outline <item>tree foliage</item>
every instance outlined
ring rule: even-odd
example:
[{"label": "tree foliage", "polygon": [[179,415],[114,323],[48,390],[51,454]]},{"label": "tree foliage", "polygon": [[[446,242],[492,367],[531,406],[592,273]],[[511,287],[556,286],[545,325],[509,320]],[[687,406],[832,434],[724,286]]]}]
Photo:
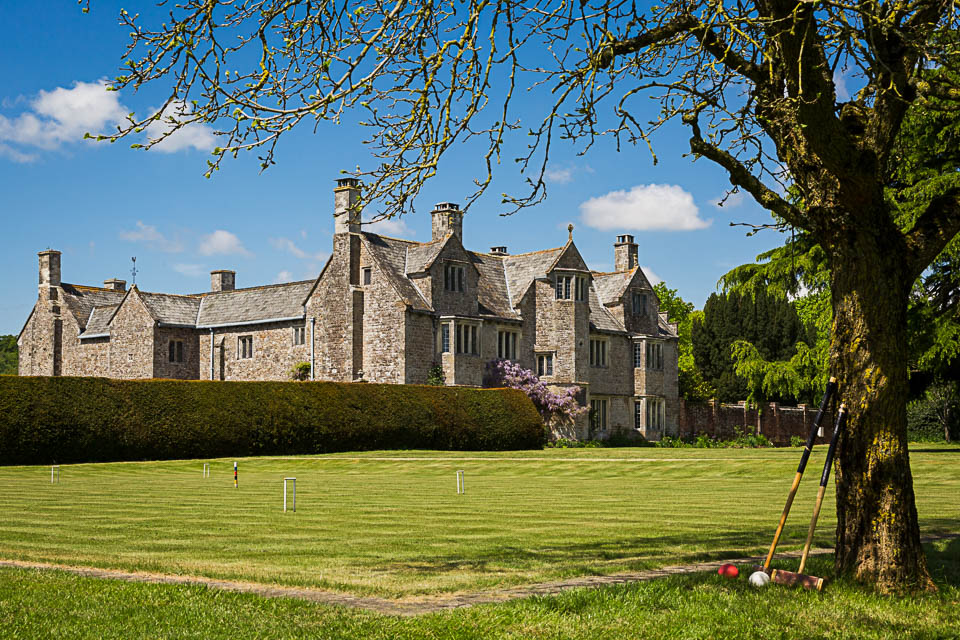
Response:
[{"label": "tree foliage", "polygon": [[16,340],[16,336],[10,335],[0,336],[0,374],[16,375],[18,371],[18,348]]},{"label": "tree foliage", "polygon": [[692,327],[694,322],[702,318],[702,312],[694,310],[694,304],[684,301],[676,289],[670,289],[664,281],[654,285],[654,290],[660,302],[660,311],[668,313],[668,321],[678,324],[678,377],[679,395],[687,400],[705,401],[715,397],[716,391],[704,378],[695,361],[692,344]]},{"label": "tree foliage", "polygon": [[[960,108],[960,50],[948,35],[956,29],[960,8],[952,1],[668,0],[649,11],[628,0],[443,0],[349,3],[332,0],[252,0],[242,3],[182,0],[161,25],[147,24],[124,11],[120,20],[131,29],[131,44],[113,88],[168,85],[163,108],[143,117],[134,116],[108,139],[117,140],[159,121],[171,134],[193,122],[216,123],[224,134],[209,169],[218,169],[223,159],[254,149],[268,168],[281,135],[302,123],[338,122],[347,110],[363,112],[377,166],[363,174],[366,200],[381,200],[385,214],[408,212],[422,183],[436,174],[442,157],[456,142],[473,138],[485,144],[484,171],[470,205],[489,184],[509,132],[519,128],[517,90],[534,86],[542,118],[524,118],[529,143],[519,162],[530,191],[504,199],[521,207],[541,200],[550,148],[562,138],[586,152],[601,135],[612,135],[619,145],[650,144],[652,133],[675,120],[689,128],[691,154],[723,167],[733,185],[821,246],[828,259],[833,320],[830,358],[845,397],[856,408],[837,450],[837,570],[886,590],[932,588],[921,545],[906,444],[907,357],[903,342],[911,287],[960,229],[960,174],[943,175],[928,203],[906,216],[885,195],[897,166],[894,145],[911,104],[938,99]],[[854,89],[850,96],[840,93],[834,78],[839,71]],[[796,201],[780,195],[787,182],[795,188]]]},{"label": "tree foliage", "polygon": [[569,387],[561,391],[552,391],[531,371],[511,361],[502,359],[493,359],[486,364],[482,386],[489,388],[508,388],[522,390],[532,401],[546,424],[556,419],[573,420],[590,410],[586,407],[581,407],[575,398],[580,392],[580,387]]}]

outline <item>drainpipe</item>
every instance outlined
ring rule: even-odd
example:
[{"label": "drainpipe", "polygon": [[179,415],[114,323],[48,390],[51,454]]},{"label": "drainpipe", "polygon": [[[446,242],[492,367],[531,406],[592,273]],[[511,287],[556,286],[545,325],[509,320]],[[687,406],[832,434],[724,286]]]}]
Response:
[{"label": "drainpipe", "polygon": [[314,347],[315,343],[315,317],[311,317],[310,347],[310,379],[313,380],[315,379],[314,367],[315,359]]},{"label": "drainpipe", "polygon": [[214,329],[210,327],[210,380],[213,381],[214,379]]}]

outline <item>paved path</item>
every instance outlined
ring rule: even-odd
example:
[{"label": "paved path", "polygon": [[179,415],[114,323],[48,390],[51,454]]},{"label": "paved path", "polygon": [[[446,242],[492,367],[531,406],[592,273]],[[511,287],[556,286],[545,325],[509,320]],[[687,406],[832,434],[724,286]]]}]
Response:
[{"label": "paved path", "polygon": [[[455,595],[442,594],[435,596],[394,600],[368,596],[357,596],[314,588],[275,585],[192,576],[150,573],[12,560],[0,560],[0,567],[45,570],[60,570],[81,576],[149,583],[194,585],[273,598],[294,598],[322,604],[360,608],[388,615],[413,616],[483,604],[498,603],[527,597],[556,595],[568,589],[602,586],[652,580],[672,575],[714,571],[724,564],[749,565],[761,562],[763,557],[743,557],[685,565],[669,566],[658,569],[604,576],[586,576],[564,580],[495,590]],[[944,534],[924,537],[924,542],[942,539],[960,538],[960,534]],[[809,555],[821,555],[833,553],[833,548],[812,549]],[[800,550],[778,554],[778,558],[796,558],[801,555]]]}]

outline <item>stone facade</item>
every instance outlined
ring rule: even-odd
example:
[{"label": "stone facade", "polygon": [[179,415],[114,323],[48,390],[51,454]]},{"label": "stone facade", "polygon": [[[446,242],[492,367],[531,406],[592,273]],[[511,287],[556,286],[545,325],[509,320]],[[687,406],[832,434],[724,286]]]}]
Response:
[{"label": "stone facade", "polygon": [[236,289],[236,273],[227,269],[211,272],[211,291],[189,295],[150,294],[113,278],[100,287],[62,284],[59,251],[41,251],[38,300],[20,335],[20,374],[231,380],[285,380],[297,363],[309,363],[312,379],[422,384],[435,364],[442,367],[447,385],[481,385],[485,364],[498,356],[513,359],[557,389],[579,386],[581,401],[590,405],[593,412],[571,425],[570,436],[605,438],[617,433],[652,438],[680,432],[677,374],[677,332],[659,311],[659,301],[638,265],[638,246],[630,235],[618,236],[614,249],[617,271],[603,274],[589,269],[573,242],[572,231],[562,247],[511,256],[503,246],[481,254],[463,246],[463,214],[455,203],[441,203],[434,209],[431,241],[420,243],[363,232],[360,222],[358,183],[343,178],[335,188],[333,253],[315,281]]}]

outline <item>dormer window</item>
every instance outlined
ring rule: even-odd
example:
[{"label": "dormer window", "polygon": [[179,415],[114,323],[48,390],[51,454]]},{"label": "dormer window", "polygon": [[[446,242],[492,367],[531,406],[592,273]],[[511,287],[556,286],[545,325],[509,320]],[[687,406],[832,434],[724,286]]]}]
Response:
[{"label": "dormer window", "polygon": [[463,292],[465,278],[464,274],[465,270],[463,266],[450,264],[445,264],[444,277],[444,289],[448,291],[456,291]]},{"label": "dormer window", "polygon": [[578,301],[585,301],[587,297],[588,282],[586,278],[578,276],[568,275],[558,275],[556,278],[556,299],[563,299],[567,300],[572,298]]},{"label": "dormer window", "polygon": [[632,297],[633,314],[645,316],[647,315],[647,295],[639,292],[633,292]]}]

